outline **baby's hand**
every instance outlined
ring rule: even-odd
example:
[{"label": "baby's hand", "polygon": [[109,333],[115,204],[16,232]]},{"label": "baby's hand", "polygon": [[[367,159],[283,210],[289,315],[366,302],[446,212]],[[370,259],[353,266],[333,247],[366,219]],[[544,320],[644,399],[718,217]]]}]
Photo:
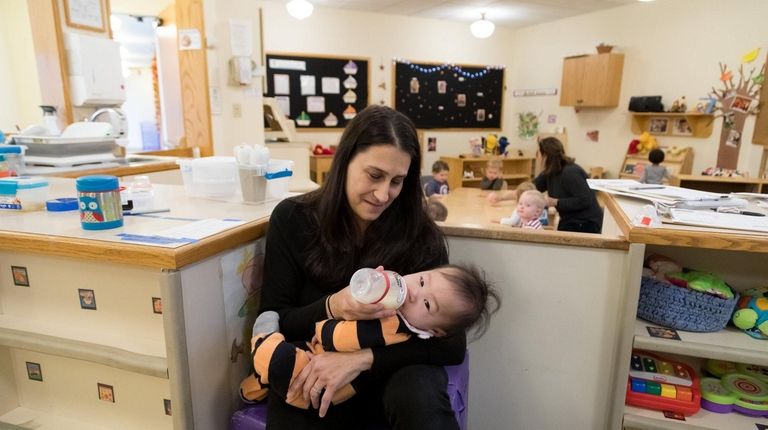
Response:
[{"label": "baby's hand", "polygon": [[497,204],[499,200],[499,196],[498,193],[494,192],[491,192],[487,197],[487,201],[492,205],[493,205]]}]

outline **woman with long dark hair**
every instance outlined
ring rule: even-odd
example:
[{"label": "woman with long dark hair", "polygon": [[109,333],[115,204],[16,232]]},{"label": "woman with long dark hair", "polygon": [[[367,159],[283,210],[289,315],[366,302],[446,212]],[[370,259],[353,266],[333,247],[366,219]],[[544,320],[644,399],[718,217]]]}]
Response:
[{"label": "woman with long dark hair", "polygon": [[[379,266],[405,274],[431,269],[448,262],[446,242],[443,234],[427,214],[420,184],[420,152],[415,127],[408,118],[388,107],[370,106],[359,113],[345,129],[326,180],[320,190],[281,202],[272,213],[267,234],[264,279],[260,311],[274,310],[279,314],[281,331],[289,341],[310,341],[315,323],[328,318],[351,320],[375,319],[395,314],[380,304],[360,304],[353,299],[347,284],[357,268]],[[302,410],[288,405],[271,391],[268,403],[268,428],[293,429],[326,428],[331,429],[360,428],[373,417],[398,429],[458,429],[457,423],[446,392],[447,377],[442,366],[459,364],[464,358],[466,335],[462,334],[424,340],[414,338],[401,344],[346,353],[325,353],[314,357],[291,385],[289,392],[302,393],[316,409]],[[348,401],[337,405],[328,404],[335,391],[354,380],[358,394]]]},{"label": "woman with long dark hair", "polygon": [[567,231],[591,233],[600,233],[602,228],[603,212],[598,204],[594,193],[587,184],[587,174],[579,165],[575,164],[574,159],[566,156],[563,145],[557,138],[549,137],[540,140],[538,145],[537,162],[544,170],[533,180],[539,191],[548,193],[548,205],[556,208],[560,219],[557,229],[561,231]]}]

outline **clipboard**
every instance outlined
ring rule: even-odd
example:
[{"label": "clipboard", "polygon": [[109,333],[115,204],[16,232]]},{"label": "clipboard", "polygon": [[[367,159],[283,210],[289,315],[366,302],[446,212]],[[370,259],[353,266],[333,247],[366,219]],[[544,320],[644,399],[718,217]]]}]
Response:
[{"label": "clipboard", "polygon": [[670,220],[674,223],[697,226],[726,229],[761,232],[768,234],[768,217],[725,213],[706,210],[698,210],[680,209],[672,208],[670,211]]}]

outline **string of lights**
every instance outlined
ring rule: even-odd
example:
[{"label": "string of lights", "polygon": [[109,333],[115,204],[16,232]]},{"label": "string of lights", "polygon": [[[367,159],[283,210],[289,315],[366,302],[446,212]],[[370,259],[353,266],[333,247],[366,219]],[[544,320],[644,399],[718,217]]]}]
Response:
[{"label": "string of lights", "polygon": [[393,60],[396,63],[404,64],[408,65],[411,70],[414,70],[424,74],[431,74],[443,70],[450,70],[457,73],[463,77],[473,79],[485,76],[491,70],[502,70],[506,67],[493,65],[489,66],[484,66],[481,71],[473,72],[469,72],[465,70],[460,66],[450,63],[446,63],[441,65],[437,65],[429,67],[425,67],[412,63],[408,60],[398,58]]}]

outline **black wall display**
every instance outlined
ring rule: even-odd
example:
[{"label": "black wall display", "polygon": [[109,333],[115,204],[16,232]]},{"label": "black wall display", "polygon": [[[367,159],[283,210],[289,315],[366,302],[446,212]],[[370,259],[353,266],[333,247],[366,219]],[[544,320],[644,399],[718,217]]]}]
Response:
[{"label": "black wall display", "polygon": [[278,104],[282,106],[289,105],[289,110],[284,112],[290,119],[294,119],[299,130],[309,128],[317,129],[342,128],[361,110],[368,106],[369,98],[369,59],[354,57],[342,57],[316,56],[268,53],[266,57],[266,96],[275,98]]},{"label": "black wall display", "polygon": [[428,129],[443,128],[501,129],[502,103],[504,87],[504,68],[499,66],[473,66],[448,64],[415,63],[397,59],[394,64],[394,101],[395,109],[410,117],[418,128]]}]

